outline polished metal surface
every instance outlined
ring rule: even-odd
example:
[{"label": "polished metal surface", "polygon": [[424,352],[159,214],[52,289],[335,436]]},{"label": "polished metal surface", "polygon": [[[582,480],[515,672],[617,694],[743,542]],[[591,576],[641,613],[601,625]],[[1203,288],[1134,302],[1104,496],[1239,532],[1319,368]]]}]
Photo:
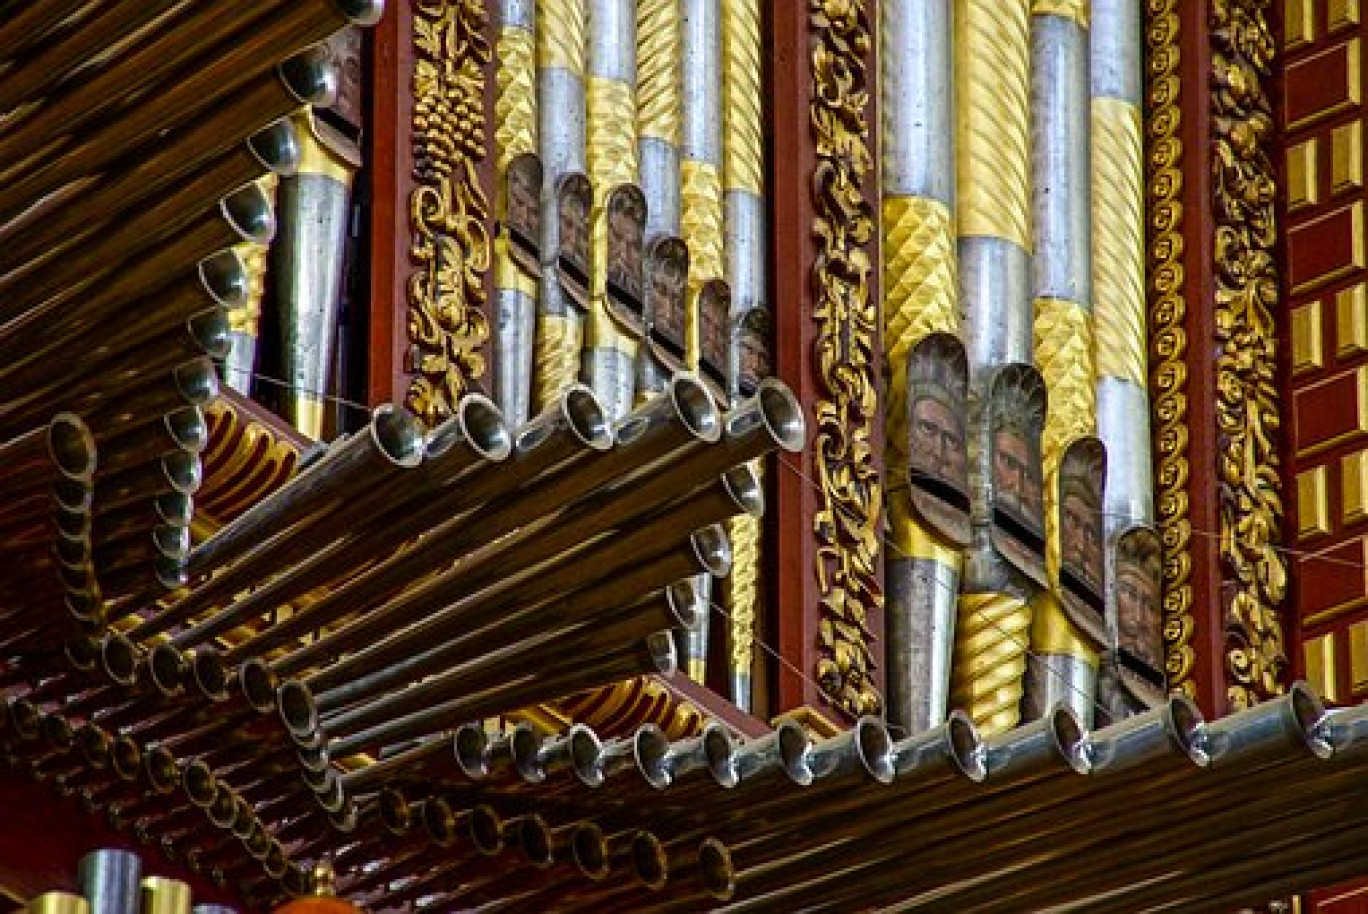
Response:
[{"label": "polished metal surface", "polygon": [[1086,727],[1090,727],[1095,716],[1095,699],[1097,684],[1097,669],[1084,658],[1068,653],[1041,653],[1030,656],[1028,664],[1024,702],[1027,709],[1024,716],[1034,718],[1055,706],[1064,706],[1071,710]]},{"label": "polished metal surface", "polygon": [[947,713],[951,656],[960,579],[957,569],[943,562],[925,558],[889,556],[886,560],[888,589],[886,597],[887,642],[898,647],[887,652],[888,680],[886,701],[888,720],[910,734],[920,732],[942,723]]},{"label": "polished metal surface", "polygon": [[681,209],[680,186],[680,160],[678,148],[657,137],[641,136],[638,141],[640,184],[648,205],[645,237],[649,240],[659,235],[679,236]]},{"label": "polished metal surface", "polygon": [[1118,99],[1139,107],[1143,103],[1142,66],[1144,47],[1144,29],[1141,0],[1091,0],[1090,30],[1091,54],[1090,84],[1092,96]]},{"label": "polished metal surface", "polygon": [[1032,311],[1032,266],[1030,254],[1012,242],[999,238],[962,236],[959,240],[959,260],[966,349],[969,358],[971,390],[980,390],[990,371],[1009,363],[1031,364],[1033,360]]},{"label": "polished metal surface", "polygon": [[251,395],[257,355],[257,335],[243,331],[235,330],[230,332],[230,343],[227,357],[223,361],[221,369],[225,386],[245,396]]},{"label": "polished metal surface", "polygon": [[683,88],[684,98],[681,151],[683,158],[712,164],[720,167],[722,163],[722,41],[721,0],[681,0],[683,15]]},{"label": "polished metal surface", "polygon": [[509,422],[516,427],[526,421],[531,415],[531,381],[533,374],[533,335],[535,331],[536,303],[534,296],[521,289],[499,288],[495,295],[496,320],[495,335],[498,345],[494,383],[494,399]]},{"label": "polished metal surface", "polygon": [[333,174],[302,173],[281,179],[278,190],[281,226],[274,247],[277,309],[279,314],[281,346],[281,374],[290,386],[283,399],[286,415],[303,434],[321,439],[325,399],[331,394],[346,241],[349,225],[350,187]]},{"label": "polished metal surface", "polygon": [[[538,68],[538,130],[540,142],[539,154],[544,167],[546,198],[553,200],[556,181],[568,172],[583,172],[585,168],[586,101],[582,73],[561,66],[543,66]],[[556,245],[548,242],[545,232],[549,229],[555,233],[556,220],[546,216],[554,213],[554,205],[544,204],[542,224],[544,233],[542,243],[543,257],[556,250]]]},{"label": "polished metal surface", "polygon": [[496,25],[500,27],[516,27],[530,30],[535,27],[536,0],[498,0],[492,11],[496,21]]},{"label": "polished metal surface", "polygon": [[[636,80],[636,21],[634,0],[587,0],[586,8],[587,72],[588,76],[634,85]],[[625,125],[631,130],[635,125]]]},{"label": "polished metal surface", "polygon": [[886,0],[881,6],[880,33],[883,190],[886,195],[908,195],[932,198],[953,207],[955,174],[954,143],[953,0]]},{"label": "polished metal surface", "polygon": [[[767,260],[767,204],[765,199],[744,191],[729,189],[724,194],[726,230],[727,280],[731,290],[731,312],[734,319],[754,307],[768,305]],[[735,377],[738,365],[733,365],[731,377]]]},{"label": "polished metal surface", "polygon": [[78,865],[78,881],[81,894],[89,901],[91,914],[138,914],[142,865],[139,856],[131,851],[109,849],[92,852],[81,859]]},{"label": "polished metal surface", "polygon": [[1087,33],[1074,19],[1053,15],[1032,16],[1034,203],[1035,230],[1034,271],[1034,296],[1064,299],[1090,309],[1092,296],[1091,264],[1090,123],[1088,87],[1089,50]]},{"label": "polished metal surface", "polygon": [[1098,435],[1106,443],[1108,458],[1108,479],[1105,493],[1104,522],[1108,536],[1135,523],[1153,524],[1152,468],[1148,392],[1126,380],[1102,377],[1097,382],[1097,409]]}]

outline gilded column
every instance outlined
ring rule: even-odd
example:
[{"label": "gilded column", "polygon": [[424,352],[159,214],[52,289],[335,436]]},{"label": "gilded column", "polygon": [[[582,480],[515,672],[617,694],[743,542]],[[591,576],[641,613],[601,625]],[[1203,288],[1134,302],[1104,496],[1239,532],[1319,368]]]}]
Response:
[{"label": "gilded column", "polygon": [[537,413],[554,403],[562,392],[578,380],[583,326],[582,314],[563,285],[557,256],[561,246],[557,191],[561,179],[570,174],[582,174],[585,169],[586,123],[585,71],[586,63],[585,24],[585,0],[538,0],[535,15],[537,66],[537,105],[539,149],[544,171],[541,210],[541,243],[542,275],[539,287],[536,336],[534,344],[534,400]]},{"label": "gilded column", "polygon": [[[1108,549],[1107,580],[1118,580],[1114,548],[1128,529],[1154,524],[1151,441],[1149,415],[1145,281],[1145,196],[1141,106],[1143,102],[1142,64],[1144,32],[1140,0],[1093,0],[1090,89],[1091,93],[1092,200],[1098,435],[1107,447],[1109,466],[1105,502],[1104,527]],[[1115,585],[1109,587],[1108,626],[1117,629]],[[1156,611],[1153,626],[1160,626]]]},{"label": "gilded column", "polygon": [[[970,420],[970,479],[973,519],[973,544],[967,556],[957,619],[951,703],[965,709],[986,733],[1001,732],[1018,723],[1032,613],[1028,601],[1035,585],[1001,555],[994,541],[994,407],[995,378],[1003,372],[1032,362],[1030,58],[1030,0],[955,0],[954,37],[955,68],[957,248],[973,411]],[[1014,465],[1026,476],[1039,472],[1038,455],[1029,448]],[[1012,410],[1035,401],[1034,396],[1004,397],[1002,416],[1015,421]],[[1023,372],[1013,371],[1012,389],[1018,388]],[[1026,483],[1039,487],[1039,478]]]},{"label": "gilded column", "polygon": [[[636,13],[637,57],[637,121],[640,185],[647,202],[646,240],[648,244],[660,236],[679,236],[681,229],[681,176],[680,167],[681,115],[683,92],[681,63],[682,31],[680,0],[639,0]],[[655,358],[648,347],[642,346],[638,356],[637,400],[663,389],[669,370]]]},{"label": "gilded column", "polygon": [[591,270],[590,305],[581,374],[602,400],[610,416],[620,419],[632,408],[635,382],[635,362],[638,344],[610,314],[607,306],[608,232],[606,206],[608,195],[619,185],[637,183],[636,110],[636,15],[633,0],[589,0],[587,23],[587,111],[588,115],[587,154],[588,173],[593,189],[593,208],[591,216]]},{"label": "gilded column", "polygon": [[537,279],[520,264],[511,247],[510,229],[520,228],[517,209],[523,195],[518,181],[523,175],[510,167],[519,157],[538,152],[535,0],[498,0],[494,10],[497,26],[495,96],[496,169],[501,188],[502,211],[498,214],[503,228],[495,242],[496,332],[496,352],[495,399],[512,428],[528,420],[531,407],[533,336],[535,331]]},{"label": "gilded column", "polygon": [[[962,544],[953,543],[918,516],[913,505],[912,439],[914,406],[909,367],[915,346],[933,332],[960,336],[955,251],[954,207],[955,203],[953,0],[887,0],[881,5],[883,233],[884,263],[883,339],[888,383],[885,410],[887,474],[891,547],[886,558],[887,713],[890,723],[917,733],[940,723],[946,715],[956,606],[962,566]],[[940,418],[954,420],[952,403],[937,403],[934,397],[919,405],[930,421]]]},{"label": "gilded column", "polygon": [[[1049,409],[1042,439],[1047,574],[1050,586],[1037,594],[1031,640],[1032,656],[1025,713],[1034,719],[1059,702],[1070,706],[1084,722],[1091,722],[1096,688],[1097,648],[1066,615],[1060,583],[1061,546],[1059,478],[1065,451],[1078,439],[1095,434],[1095,412],[1092,307],[1088,73],[1089,69],[1088,0],[1033,0],[1032,19],[1035,254],[1034,258],[1035,360],[1047,386]],[[1094,540],[1100,560],[1101,542]]]},{"label": "gilded column", "polygon": [[[761,0],[723,0],[723,179],[727,280],[732,293],[727,374],[729,397],[739,397],[743,355],[742,318],[752,310],[768,308],[766,249],[767,241],[763,117]],[[724,585],[728,614],[728,666],[732,700],[745,711],[751,708],[754,633],[758,608],[762,530],[761,519],[746,514],[728,524],[733,551],[732,570]],[[756,470],[761,473],[763,465],[757,461]]]}]

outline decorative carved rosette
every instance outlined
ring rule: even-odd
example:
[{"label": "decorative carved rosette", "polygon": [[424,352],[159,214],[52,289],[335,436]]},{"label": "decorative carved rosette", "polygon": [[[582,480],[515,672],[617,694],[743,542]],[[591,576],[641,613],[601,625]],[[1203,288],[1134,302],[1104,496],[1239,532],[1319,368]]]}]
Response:
[{"label": "decorative carved rosette", "polygon": [[492,263],[492,242],[489,229],[489,202],[476,170],[487,154],[483,100],[490,50],[485,34],[487,10],[484,0],[413,0],[413,148],[415,186],[408,201],[413,239],[410,252],[415,268],[408,282],[409,371],[414,374],[405,404],[430,425],[451,414],[454,404],[487,369],[483,348],[489,339],[484,278]]},{"label": "decorative carved rosette", "polygon": [[869,4],[863,0],[809,0],[812,77],[810,115],[817,161],[812,180],[816,253],[812,271],[819,399],[812,405],[816,429],[813,450],[819,503],[813,524],[817,541],[816,564],[821,616],[817,678],[823,693],[835,706],[853,715],[877,713],[883,703],[870,678],[875,664],[867,619],[882,610],[884,599],[878,570],[884,497],[871,445],[878,412],[875,347],[879,311],[871,289],[876,222],[864,185],[872,165],[868,60],[872,45]]},{"label": "decorative carved rosette", "polygon": [[1286,595],[1287,569],[1279,550],[1282,515],[1277,438],[1280,422],[1275,373],[1277,340],[1274,319],[1280,289],[1276,263],[1275,174],[1269,151],[1275,128],[1267,91],[1276,46],[1268,22],[1269,0],[1220,0],[1211,6],[1213,149],[1213,217],[1215,224],[1215,298],[1217,477],[1220,508],[1220,553],[1225,583],[1222,589],[1227,694],[1230,710],[1237,710],[1281,693],[1287,660],[1279,614]]}]

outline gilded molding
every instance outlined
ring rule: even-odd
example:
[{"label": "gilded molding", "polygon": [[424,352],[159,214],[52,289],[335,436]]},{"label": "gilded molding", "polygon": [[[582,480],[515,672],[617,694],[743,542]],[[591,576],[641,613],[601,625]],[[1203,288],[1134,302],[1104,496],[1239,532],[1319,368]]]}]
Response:
[{"label": "gilded molding", "polygon": [[674,692],[654,676],[643,676],[629,679],[562,699],[542,709],[553,708],[571,720],[591,726],[600,736],[630,736],[639,726],[655,723],[670,739],[682,739],[697,735],[706,719],[705,713],[696,705]]},{"label": "gilded molding", "polygon": [[1190,473],[1187,392],[1187,308],[1183,293],[1184,278],[1182,221],[1183,159],[1178,6],[1181,0],[1146,0],[1146,192],[1149,236],[1147,262],[1150,339],[1150,387],[1156,474],[1155,491],[1157,522],[1163,545],[1163,632],[1167,681],[1170,691],[1196,698],[1194,633],[1195,624],[1190,546],[1192,534],[1187,486]]},{"label": "gilded molding", "polygon": [[879,322],[878,305],[871,293],[876,225],[873,206],[863,188],[874,162],[870,146],[870,78],[868,60],[874,43],[867,0],[809,0],[812,78],[810,113],[817,161],[813,175],[814,233],[817,249],[812,270],[818,393],[812,406],[815,428],[813,451],[819,496],[813,529],[818,543],[815,565],[820,599],[819,651],[815,676],[825,697],[851,715],[879,713],[883,702],[870,677],[875,664],[868,616],[882,611],[884,599],[878,568],[883,519],[883,492],[871,445],[879,411],[875,343]]},{"label": "gilded molding", "polygon": [[1274,316],[1280,305],[1276,253],[1275,171],[1269,154],[1275,131],[1267,90],[1277,49],[1267,17],[1268,0],[1229,0],[1213,5],[1209,22],[1212,47],[1213,179],[1215,235],[1215,288],[1216,397],[1220,552],[1229,586],[1222,588],[1228,711],[1238,710],[1284,692],[1282,678],[1288,664],[1279,614],[1286,596],[1287,569],[1279,549],[1283,510],[1277,444],[1280,415],[1274,372],[1277,356],[1277,336]]},{"label": "gilded molding", "polygon": [[483,278],[491,266],[493,246],[488,224],[491,209],[476,168],[487,156],[484,92],[491,55],[485,31],[488,12],[485,0],[413,0],[414,110],[412,118],[415,186],[410,196],[411,256],[416,267],[408,282],[409,371],[415,375],[406,394],[406,406],[430,425],[451,414],[454,405],[487,370],[484,350],[491,332],[484,310],[487,296]]},{"label": "gilded molding", "polygon": [[301,456],[298,445],[283,433],[258,420],[239,400],[225,397],[217,399],[204,409],[210,437],[201,457],[203,468],[203,484],[195,495],[195,522],[200,533],[211,533],[284,485],[295,473]]}]

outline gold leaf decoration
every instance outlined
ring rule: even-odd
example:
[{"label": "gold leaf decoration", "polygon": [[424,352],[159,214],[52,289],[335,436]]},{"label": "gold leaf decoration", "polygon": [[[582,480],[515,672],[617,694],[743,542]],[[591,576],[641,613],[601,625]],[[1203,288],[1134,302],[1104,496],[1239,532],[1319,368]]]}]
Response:
[{"label": "gold leaf decoration", "polygon": [[1268,20],[1269,0],[1224,0],[1211,7],[1213,150],[1212,163],[1215,234],[1215,300],[1217,471],[1220,516],[1219,547],[1225,584],[1222,588],[1228,711],[1236,711],[1282,693],[1287,659],[1279,614],[1286,597],[1287,570],[1279,550],[1282,513],[1277,445],[1280,417],[1276,380],[1277,337],[1274,316],[1280,292],[1275,251],[1277,241],[1275,172],[1269,152],[1276,133],[1267,90],[1276,46]]},{"label": "gold leaf decoration", "polygon": [[874,161],[869,143],[869,58],[873,42],[866,0],[810,0],[812,84],[810,119],[815,142],[816,164],[812,180],[816,253],[813,268],[815,348],[819,394],[813,406],[815,429],[813,456],[820,495],[814,525],[820,606],[818,684],[831,704],[852,715],[879,713],[883,702],[871,679],[875,664],[868,619],[883,610],[884,598],[878,572],[883,516],[883,491],[871,443],[879,410],[874,349],[879,317],[871,286],[876,221],[864,184]]},{"label": "gold leaf decoration", "polygon": [[415,268],[407,283],[409,351],[407,369],[413,375],[405,405],[431,425],[450,415],[455,403],[487,369],[483,349],[489,337],[484,276],[491,266],[492,244],[488,225],[489,202],[476,170],[487,154],[484,108],[485,75],[491,56],[485,33],[487,11],[484,0],[413,0],[414,102],[412,129],[415,186],[410,196],[411,257]]}]

